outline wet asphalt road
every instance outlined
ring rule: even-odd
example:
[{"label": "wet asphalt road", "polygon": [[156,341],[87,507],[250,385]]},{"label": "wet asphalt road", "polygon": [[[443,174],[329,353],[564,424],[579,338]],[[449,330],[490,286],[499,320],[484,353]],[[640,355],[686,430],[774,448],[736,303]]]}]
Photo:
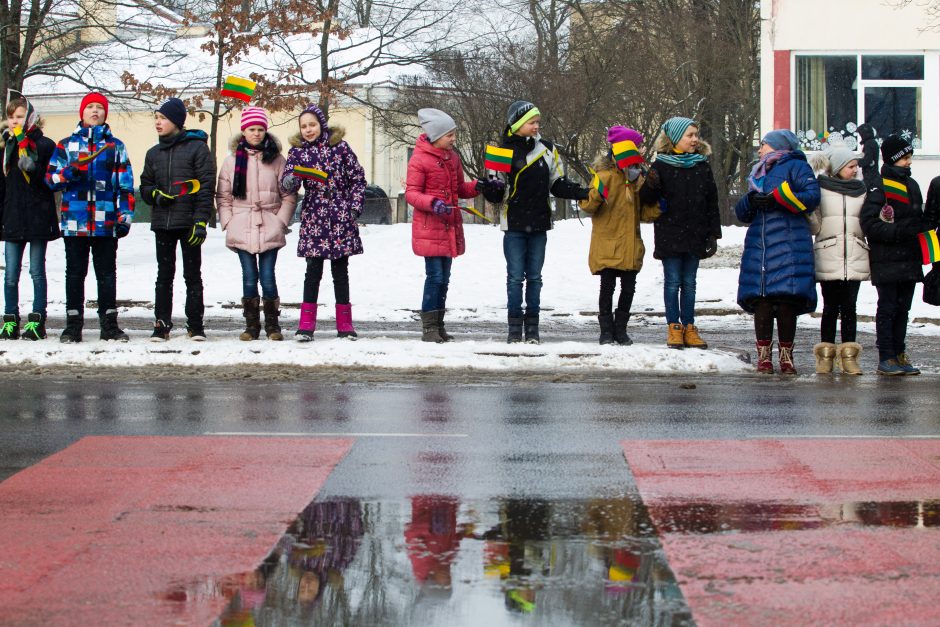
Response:
[{"label": "wet asphalt road", "polygon": [[[241,592],[219,624],[237,624],[250,611],[265,624],[511,624],[524,615],[544,624],[684,624],[692,622],[646,517],[618,442],[628,439],[903,436],[940,436],[940,360],[935,339],[911,337],[911,350],[926,368],[921,377],[885,379],[870,374],[853,378],[725,376],[600,376],[583,384],[507,380],[503,374],[471,385],[458,385],[451,374],[411,384],[374,377],[372,381],[342,384],[328,378],[282,382],[195,380],[77,380],[66,377],[22,378],[5,373],[0,415],[0,480],[87,435],[296,434],[302,436],[352,435],[357,441],[313,502],[258,571],[238,575]],[[748,331],[710,332],[726,346],[748,346]],[[633,336],[639,341],[660,341],[661,327],[636,325]],[[545,332],[546,340],[569,335],[571,330],[559,325]],[[797,367],[811,373],[810,357],[803,350]],[[864,364],[869,373],[874,366],[871,349]],[[862,344],[872,347],[872,337],[862,335]]]}]

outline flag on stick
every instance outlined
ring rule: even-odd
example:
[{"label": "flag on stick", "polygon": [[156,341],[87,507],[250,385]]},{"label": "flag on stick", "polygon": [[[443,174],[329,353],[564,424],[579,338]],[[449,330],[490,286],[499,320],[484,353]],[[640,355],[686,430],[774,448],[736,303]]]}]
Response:
[{"label": "flag on stick", "polygon": [[294,176],[305,179],[315,180],[324,184],[328,181],[329,176],[326,172],[314,167],[307,167],[297,165],[299,166],[294,166],[293,171]]},{"label": "flag on stick", "polygon": [[77,166],[85,166],[92,161],[104,151],[115,148],[116,144],[113,142],[108,142],[100,148],[84,156],[77,158],[75,162]]},{"label": "flag on stick", "polygon": [[900,182],[885,178],[883,178],[883,188],[887,199],[893,199],[906,204],[910,204],[907,186]]},{"label": "flag on stick", "polygon": [[256,82],[235,76],[228,76],[225,81],[220,94],[223,97],[232,97],[247,103],[250,101],[256,88]]},{"label": "flag on stick", "polygon": [[927,265],[940,261],[940,244],[936,230],[931,230],[919,234],[918,239],[920,244],[922,255],[922,264]]},{"label": "flag on stick", "polygon": [[513,154],[513,150],[509,148],[501,148],[490,145],[486,145],[484,168],[500,172],[510,172]]},{"label": "flag on stick", "polygon": [[481,218],[486,221],[492,223],[493,221],[478,211],[473,207],[463,207],[462,205],[461,209]]},{"label": "flag on stick", "polygon": [[606,200],[608,197],[609,191],[604,185],[596,171],[589,169],[593,175],[591,186],[593,188]]},{"label": "flag on stick", "polygon": [[173,183],[174,186],[178,186],[180,191],[176,195],[177,197],[181,196],[197,194],[201,189],[201,185],[198,179],[189,179],[191,180],[177,181]]}]

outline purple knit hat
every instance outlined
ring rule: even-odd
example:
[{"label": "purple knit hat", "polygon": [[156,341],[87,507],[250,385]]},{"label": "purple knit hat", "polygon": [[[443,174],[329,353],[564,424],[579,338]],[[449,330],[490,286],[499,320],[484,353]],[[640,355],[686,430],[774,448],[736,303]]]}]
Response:
[{"label": "purple knit hat", "polygon": [[328,122],[326,116],[317,104],[311,103],[306,106],[306,108],[301,112],[301,116],[306,113],[313,113],[317,118],[321,127],[321,137],[328,137],[329,134],[328,129]]},{"label": "purple knit hat", "polygon": [[644,136],[636,130],[620,125],[616,125],[609,128],[607,132],[607,142],[612,144],[623,141],[631,141],[638,147],[644,142]]}]

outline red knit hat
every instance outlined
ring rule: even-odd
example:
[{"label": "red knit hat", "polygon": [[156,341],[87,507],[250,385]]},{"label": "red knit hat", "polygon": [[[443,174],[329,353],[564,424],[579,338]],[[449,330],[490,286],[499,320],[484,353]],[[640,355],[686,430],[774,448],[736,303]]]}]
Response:
[{"label": "red knit hat", "polygon": [[82,99],[79,110],[79,116],[82,117],[84,110],[89,103],[97,103],[102,105],[105,111],[105,119],[107,119],[109,107],[109,103],[107,99],[103,94],[96,92],[91,92]]}]

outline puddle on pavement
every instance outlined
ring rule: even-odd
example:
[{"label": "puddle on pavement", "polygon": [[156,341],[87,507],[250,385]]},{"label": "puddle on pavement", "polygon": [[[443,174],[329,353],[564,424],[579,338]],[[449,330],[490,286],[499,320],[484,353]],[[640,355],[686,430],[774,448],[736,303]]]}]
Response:
[{"label": "puddle on pavement", "polygon": [[310,504],[256,571],[209,583],[205,581],[176,586],[163,598],[183,603],[208,596],[228,598],[230,606],[214,625],[228,627],[251,625],[497,625],[522,623],[537,625],[692,625],[690,612],[666,563],[644,508],[631,499],[557,500],[509,499],[466,503],[447,496],[421,495],[399,502],[334,499]]}]

